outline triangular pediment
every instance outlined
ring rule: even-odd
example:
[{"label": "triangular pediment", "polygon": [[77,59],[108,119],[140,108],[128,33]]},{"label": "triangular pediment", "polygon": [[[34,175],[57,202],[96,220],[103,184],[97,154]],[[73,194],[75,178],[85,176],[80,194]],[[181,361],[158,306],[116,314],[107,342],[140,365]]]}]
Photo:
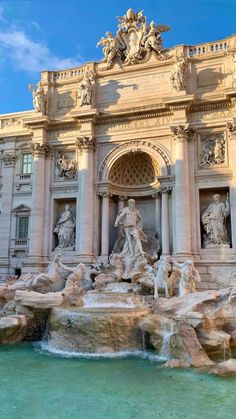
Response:
[{"label": "triangular pediment", "polygon": [[12,210],[13,213],[26,212],[30,212],[31,210],[31,208],[23,204],[21,204],[19,205]]}]

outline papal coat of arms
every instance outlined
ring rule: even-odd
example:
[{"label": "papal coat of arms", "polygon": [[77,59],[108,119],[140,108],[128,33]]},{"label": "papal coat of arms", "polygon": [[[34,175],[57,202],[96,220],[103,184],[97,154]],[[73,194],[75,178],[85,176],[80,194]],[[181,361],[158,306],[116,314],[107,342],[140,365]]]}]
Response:
[{"label": "papal coat of arms", "polygon": [[162,41],[161,32],[169,31],[170,27],[163,25],[156,26],[153,21],[148,25],[142,11],[136,13],[130,8],[125,15],[117,18],[119,22],[118,28],[115,37],[110,32],[106,32],[106,37],[102,37],[96,46],[103,46],[104,59],[103,60],[106,64],[106,69],[111,68],[115,62],[122,62],[127,65],[137,63],[149,58],[152,53],[159,59],[163,59],[166,58],[163,52],[164,51]]}]

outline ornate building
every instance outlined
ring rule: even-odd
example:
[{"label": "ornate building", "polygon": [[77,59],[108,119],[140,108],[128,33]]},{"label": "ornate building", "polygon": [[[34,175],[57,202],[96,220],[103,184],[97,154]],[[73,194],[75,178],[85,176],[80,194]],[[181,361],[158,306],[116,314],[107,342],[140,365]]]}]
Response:
[{"label": "ornate building", "polygon": [[67,263],[90,262],[97,258],[107,261],[117,237],[117,230],[114,226],[117,210],[123,208],[127,198],[134,198],[142,215],[144,231],[159,240],[161,254],[173,254],[179,261],[192,256],[202,277],[201,288],[213,288],[236,284],[236,35],[219,41],[193,46],[180,45],[170,49],[163,48],[161,33],[169,29],[163,25],[149,24],[143,14],[128,10],[125,16],[118,18],[118,29],[115,37],[109,32],[97,44],[103,46],[104,59],[100,62],[89,62],[78,68],[59,71],[44,71],[36,88],[29,86],[33,96],[34,111],[0,115],[0,206],[0,274],[42,271],[56,252],[60,252]]}]

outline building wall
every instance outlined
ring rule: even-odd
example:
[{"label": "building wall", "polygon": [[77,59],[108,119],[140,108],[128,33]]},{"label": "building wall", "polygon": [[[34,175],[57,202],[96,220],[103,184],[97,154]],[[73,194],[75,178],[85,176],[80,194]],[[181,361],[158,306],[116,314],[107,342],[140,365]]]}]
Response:
[{"label": "building wall", "polygon": [[[108,230],[110,252],[116,237],[116,230],[112,227],[121,196],[136,198],[144,219],[144,224],[159,232],[160,239],[178,259],[193,256],[202,276],[201,288],[211,288],[234,284],[236,276],[236,179],[235,160],[236,156],[235,113],[236,77],[232,59],[236,50],[236,37],[232,36],[221,42],[191,47],[179,46],[168,51],[171,58],[167,60],[158,60],[153,55],[148,62],[122,67],[116,65],[111,69],[104,71],[101,63],[88,63],[80,68],[56,72],[42,72],[41,84],[47,93],[47,105],[45,115],[32,111],[0,115],[0,147],[2,155],[0,170],[0,274],[14,273],[15,268],[21,268],[23,273],[44,270],[57,245],[57,238],[53,230],[65,204],[70,203],[76,220],[76,232],[75,249],[63,252],[63,258],[69,265],[81,261],[88,263],[101,254],[101,247]],[[109,182],[109,170],[120,156],[137,150],[148,154],[156,161],[160,171],[155,184],[139,188],[114,185]],[[201,223],[202,212],[211,201],[212,193],[220,193],[224,202],[228,191],[230,198],[231,213],[226,223],[231,244],[229,248],[209,249],[203,248],[203,229]],[[78,102],[78,85],[85,70],[93,71],[96,75],[93,105],[80,107]],[[185,75],[186,89],[180,92],[173,92],[170,78],[175,56],[182,54],[186,57],[187,63]],[[225,158],[222,164],[203,164],[204,147],[209,140],[213,146],[218,139],[224,142]],[[60,152],[77,161],[77,170],[74,178],[68,179],[58,177],[56,162]],[[26,213],[31,218],[27,243],[17,243],[17,218]],[[34,161],[31,174],[24,176],[22,172],[22,157],[26,153],[32,153]],[[172,127],[179,126],[184,128],[183,148]],[[110,213],[105,218],[102,237],[102,219],[106,198],[109,199]],[[168,241],[163,226],[168,221]],[[189,128],[195,130],[187,138],[185,134]],[[81,146],[81,139],[86,138],[87,145]],[[164,194],[167,194],[167,207],[164,206]],[[94,138],[94,143],[88,145],[88,140]],[[164,209],[168,207],[167,215]]]}]

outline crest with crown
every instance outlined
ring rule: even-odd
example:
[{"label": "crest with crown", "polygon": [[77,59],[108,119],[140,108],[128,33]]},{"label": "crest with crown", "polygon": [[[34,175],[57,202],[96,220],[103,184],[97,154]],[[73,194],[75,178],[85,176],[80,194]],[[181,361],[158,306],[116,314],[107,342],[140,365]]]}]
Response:
[{"label": "crest with crown", "polygon": [[104,59],[102,61],[106,63],[106,69],[110,68],[117,62],[123,63],[127,65],[135,64],[149,59],[152,54],[158,59],[166,59],[167,57],[164,52],[163,43],[161,33],[169,30],[170,26],[160,25],[156,26],[153,21],[148,24],[145,16],[143,14],[143,10],[136,13],[130,8],[125,15],[116,17],[119,22],[117,31],[114,37],[110,32],[106,32],[106,37],[102,37],[96,46],[103,46]]}]

